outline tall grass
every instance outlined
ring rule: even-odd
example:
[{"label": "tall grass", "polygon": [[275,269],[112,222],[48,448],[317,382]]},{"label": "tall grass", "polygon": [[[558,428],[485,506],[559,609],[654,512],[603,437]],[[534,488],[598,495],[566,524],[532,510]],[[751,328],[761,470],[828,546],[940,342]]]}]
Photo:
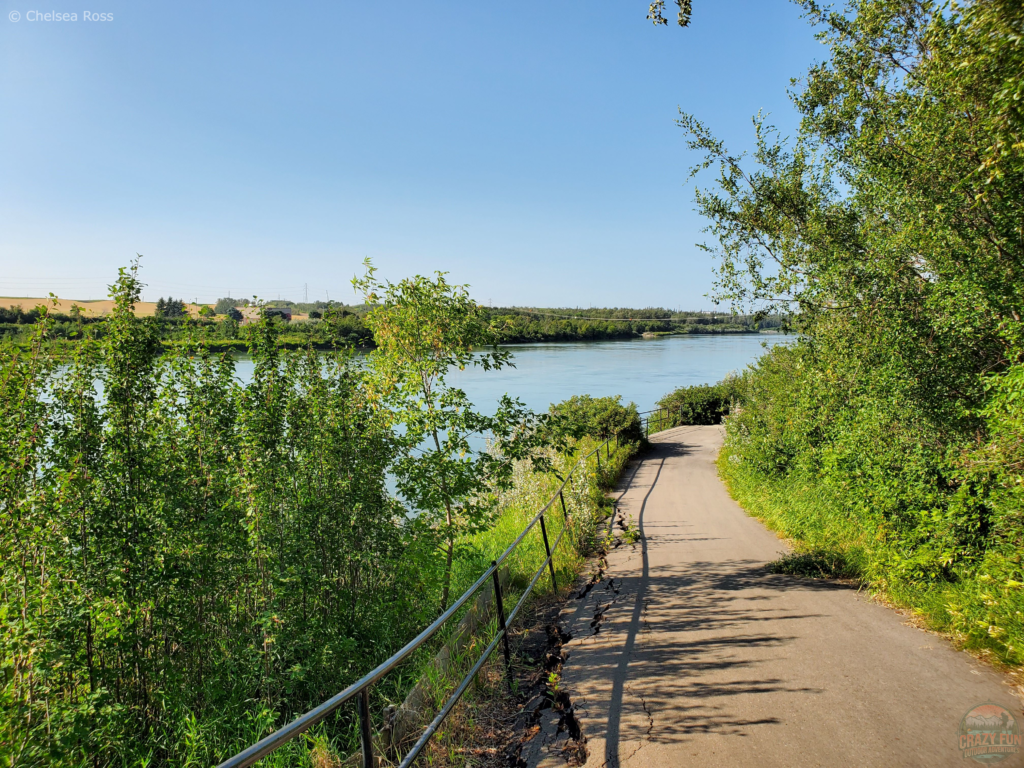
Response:
[{"label": "tall grass", "polygon": [[744,509],[793,543],[795,554],[773,565],[774,569],[805,575],[856,579],[890,603],[912,611],[927,627],[947,634],[958,646],[988,655],[995,661],[1018,667],[1024,659],[1024,593],[1015,569],[1017,563],[1009,562],[998,550],[988,552],[973,569],[946,579],[909,578],[902,566],[909,554],[887,535],[883,515],[864,509],[852,514],[849,501],[817,478],[805,473],[774,477],[755,470],[727,445],[718,459],[719,471],[731,494]]}]

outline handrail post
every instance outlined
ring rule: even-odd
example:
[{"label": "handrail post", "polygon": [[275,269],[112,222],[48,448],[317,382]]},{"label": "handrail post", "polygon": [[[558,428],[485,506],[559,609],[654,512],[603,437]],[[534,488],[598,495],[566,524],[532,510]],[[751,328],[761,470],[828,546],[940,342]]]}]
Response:
[{"label": "handrail post", "polygon": [[601,468],[600,449],[599,447],[598,449],[595,453],[597,464],[597,469],[599,472]]},{"label": "handrail post", "polygon": [[499,574],[496,561],[492,560],[491,565],[494,570],[492,574],[493,578],[497,619],[498,619],[499,630],[502,634],[503,646],[507,680],[510,690],[512,685],[511,656],[507,630],[506,625]]},{"label": "handrail post", "polygon": [[555,571],[553,565],[553,559],[546,530],[544,515],[541,514],[540,519],[540,523],[543,540],[548,560],[548,565],[553,589],[556,593],[558,588],[556,578]]},{"label": "handrail post", "polygon": [[362,768],[373,768],[374,764],[369,707],[369,686],[362,688],[359,696],[358,705],[360,724],[360,734],[362,753]]},{"label": "handrail post", "polygon": [[568,514],[567,510],[562,491],[559,489],[559,497],[563,513],[563,518],[566,522],[568,518]]}]

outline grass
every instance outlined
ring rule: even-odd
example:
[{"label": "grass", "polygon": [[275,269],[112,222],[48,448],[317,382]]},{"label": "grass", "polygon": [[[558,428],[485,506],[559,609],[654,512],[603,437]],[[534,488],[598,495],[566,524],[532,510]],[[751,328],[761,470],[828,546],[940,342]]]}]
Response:
[{"label": "grass", "polygon": [[718,459],[719,472],[733,498],[750,514],[793,543],[795,552],[770,565],[772,572],[814,577],[851,579],[861,582],[880,600],[912,614],[921,626],[944,635],[958,647],[1019,673],[1024,662],[1024,586],[1014,579],[1013,566],[1000,552],[989,553],[972,569],[964,569],[946,579],[909,579],[898,568],[906,553],[890,551],[879,533],[878,521],[852,513],[827,489],[809,477],[766,478],[747,469],[725,448]]},{"label": "grass", "polygon": [[767,570],[772,573],[803,576],[813,578],[838,579],[857,579],[857,573],[841,552],[814,550],[815,551],[797,552],[791,553],[768,565]]}]

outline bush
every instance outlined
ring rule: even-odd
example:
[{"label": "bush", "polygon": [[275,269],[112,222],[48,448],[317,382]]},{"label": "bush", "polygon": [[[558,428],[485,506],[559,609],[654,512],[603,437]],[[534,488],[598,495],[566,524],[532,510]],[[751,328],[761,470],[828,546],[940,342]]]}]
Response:
[{"label": "bush", "polygon": [[675,425],[710,425],[719,424],[724,416],[729,414],[731,398],[728,386],[724,382],[714,385],[701,385],[679,388],[657,402],[659,406],[670,411],[670,416]]},{"label": "bush", "polygon": [[560,403],[550,406],[553,428],[562,434],[577,438],[589,436],[603,440],[618,434],[622,440],[630,442],[640,442],[644,439],[641,422],[635,403],[631,403],[625,406],[621,404],[621,396],[594,398],[589,395],[578,395]]},{"label": "bush", "polygon": [[[1021,664],[1024,645],[1022,531],[1020,467],[1024,466],[1020,438],[1024,417],[1024,367],[1016,366],[986,379],[989,400],[978,411],[984,422],[986,440],[973,435],[959,436],[933,418],[933,412],[893,382],[890,372],[880,365],[841,376],[813,343],[801,342],[793,347],[774,347],[743,378],[746,399],[742,412],[730,418],[719,468],[734,497],[750,512],[795,542],[799,555],[812,557],[825,553],[849,575],[885,592],[892,602],[913,608],[935,628],[949,632],[964,645],[990,649],[1006,663]],[[893,393],[887,400],[878,398],[887,389]]]}]

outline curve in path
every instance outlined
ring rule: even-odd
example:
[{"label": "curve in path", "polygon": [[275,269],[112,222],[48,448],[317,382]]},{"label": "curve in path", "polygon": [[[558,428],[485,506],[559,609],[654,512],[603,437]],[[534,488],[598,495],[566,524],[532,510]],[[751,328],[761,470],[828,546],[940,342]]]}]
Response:
[{"label": "curve in path", "polygon": [[[651,448],[622,491],[619,510],[639,528],[640,542],[610,551],[602,583],[564,609],[561,621],[572,636],[561,682],[572,698],[588,746],[588,766],[615,768],[657,766],[887,766],[964,766],[957,744],[957,728],[968,709],[987,701],[1009,708],[1024,728],[1021,704],[1005,676],[951,647],[944,639],[907,625],[900,615],[846,586],[831,582],[768,573],[764,566],[787,551],[785,545],[732,501],[718,477],[714,461],[722,440],[721,427],[683,427],[653,436]],[[548,752],[537,765],[565,765],[560,756]],[[1000,768],[1022,765],[1021,754],[999,762]]]}]

